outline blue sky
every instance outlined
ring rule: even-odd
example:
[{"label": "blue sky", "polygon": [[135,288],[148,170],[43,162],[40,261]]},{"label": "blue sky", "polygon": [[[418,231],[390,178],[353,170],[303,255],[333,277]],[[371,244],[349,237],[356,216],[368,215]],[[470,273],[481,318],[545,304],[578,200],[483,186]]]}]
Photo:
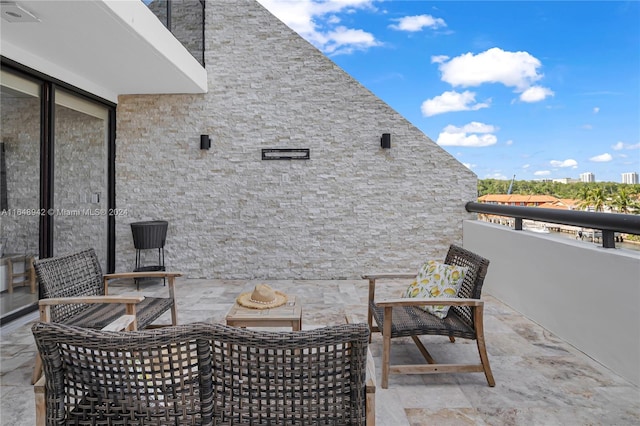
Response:
[{"label": "blue sky", "polygon": [[594,172],[596,180],[620,182],[622,172],[640,172],[640,2],[594,1],[499,1],[349,0],[257,0],[264,6],[328,56],[347,72],[387,103],[481,178],[511,179],[514,174],[518,180],[578,178],[580,173]]}]

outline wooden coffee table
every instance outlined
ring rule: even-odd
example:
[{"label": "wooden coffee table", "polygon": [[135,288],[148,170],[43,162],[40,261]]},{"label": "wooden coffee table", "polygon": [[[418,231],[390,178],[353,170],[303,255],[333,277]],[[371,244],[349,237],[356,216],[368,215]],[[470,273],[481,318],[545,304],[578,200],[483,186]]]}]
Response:
[{"label": "wooden coffee table", "polygon": [[301,330],[301,323],[302,309],[295,296],[291,296],[284,305],[270,309],[252,309],[241,306],[236,302],[231,308],[226,316],[226,324],[230,326],[243,327],[291,327],[293,331],[297,331]]}]

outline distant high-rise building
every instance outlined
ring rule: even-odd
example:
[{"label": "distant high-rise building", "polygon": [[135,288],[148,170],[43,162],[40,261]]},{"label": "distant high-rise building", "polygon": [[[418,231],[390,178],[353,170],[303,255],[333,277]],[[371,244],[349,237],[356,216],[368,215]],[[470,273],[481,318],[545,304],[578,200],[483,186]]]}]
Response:
[{"label": "distant high-rise building", "polygon": [[634,172],[630,172],[626,173],[622,173],[622,183],[625,184],[638,184],[639,182],[638,173]]},{"label": "distant high-rise building", "polygon": [[570,178],[556,178],[558,179],[554,179],[551,181],[558,183],[566,184],[578,182],[578,180]]},{"label": "distant high-rise building", "polygon": [[580,174],[580,181],[583,182],[589,183],[590,182],[595,182],[595,176],[594,174],[590,172],[588,172]]}]

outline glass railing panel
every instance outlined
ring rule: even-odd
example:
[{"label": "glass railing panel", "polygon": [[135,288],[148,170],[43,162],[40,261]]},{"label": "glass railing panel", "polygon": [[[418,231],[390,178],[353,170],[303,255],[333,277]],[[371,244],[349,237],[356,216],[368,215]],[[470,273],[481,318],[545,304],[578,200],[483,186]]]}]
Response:
[{"label": "glass railing panel", "polygon": [[142,0],[147,6],[183,45],[202,66],[204,66],[204,14],[205,2],[200,0]]}]

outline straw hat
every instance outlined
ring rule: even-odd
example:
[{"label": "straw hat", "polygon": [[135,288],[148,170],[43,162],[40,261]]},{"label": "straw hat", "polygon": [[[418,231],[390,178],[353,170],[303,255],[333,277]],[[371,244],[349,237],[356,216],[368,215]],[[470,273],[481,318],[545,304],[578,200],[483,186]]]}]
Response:
[{"label": "straw hat", "polygon": [[280,306],[287,302],[287,297],[284,293],[274,290],[268,284],[257,284],[252,292],[246,292],[239,295],[237,299],[237,303],[242,306],[255,309],[268,309]]}]

